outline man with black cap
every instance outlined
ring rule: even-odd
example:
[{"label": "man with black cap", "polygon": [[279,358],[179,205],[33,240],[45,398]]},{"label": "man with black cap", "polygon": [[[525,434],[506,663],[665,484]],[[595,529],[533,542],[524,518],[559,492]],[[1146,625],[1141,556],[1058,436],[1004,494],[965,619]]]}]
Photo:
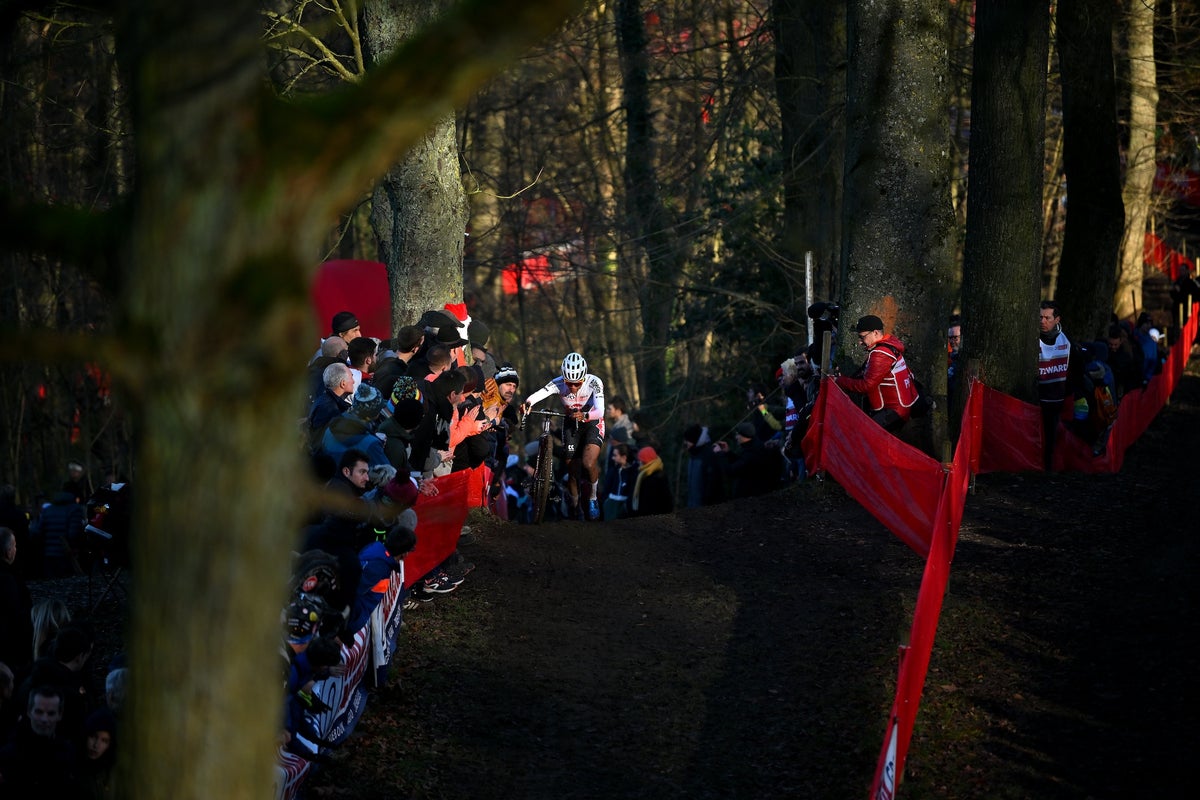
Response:
[{"label": "man with black cap", "polygon": [[868,315],[859,319],[855,328],[861,346],[867,350],[867,360],[855,376],[837,376],[834,383],[845,391],[864,395],[867,406],[864,410],[886,430],[893,433],[899,430],[910,417],[912,408],[919,396],[915,380],[909,370],[904,357],[905,347],[896,336],[883,334],[883,321],[876,315]]},{"label": "man with black cap", "polygon": [[334,315],[331,322],[331,335],[339,336],[347,343],[361,336],[360,324],[357,318],[352,312],[346,311],[341,311]]},{"label": "man with black cap", "polygon": [[335,355],[343,349],[334,344],[328,343],[328,339],[338,337],[347,347],[351,341],[361,336],[360,324],[355,315],[348,311],[340,311],[333,316],[331,322],[331,328],[329,336],[322,340],[322,345],[313,356],[309,363],[310,368],[317,359],[323,356]]}]

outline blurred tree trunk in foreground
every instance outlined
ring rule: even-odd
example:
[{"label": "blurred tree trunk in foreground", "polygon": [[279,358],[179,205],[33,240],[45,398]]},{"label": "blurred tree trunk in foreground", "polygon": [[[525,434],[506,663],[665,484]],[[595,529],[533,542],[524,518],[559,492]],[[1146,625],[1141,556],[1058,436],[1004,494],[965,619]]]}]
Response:
[{"label": "blurred tree trunk in foreground", "polygon": [[67,211],[15,206],[11,185],[4,199],[8,242],[16,250],[113,252],[123,257],[115,338],[63,339],[28,330],[25,341],[40,344],[34,355],[92,353],[121,381],[138,409],[140,481],[136,495],[130,659],[135,679],[122,752],[132,798],[267,797],[271,791],[282,699],[278,676],[279,612],[309,474],[302,468],[296,428],[311,330],[307,288],[314,255],[336,217],[360,197],[363,189],[492,74],[558,25],[574,4],[557,0],[536,4],[482,0],[455,7],[358,84],[302,104],[284,105],[268,94],[259,15],[254,5],[220,0],[215,4],[161,3],[117,5],[118,50],[135,90],[133,124],[137,155],[132,209],[100,220]]}]

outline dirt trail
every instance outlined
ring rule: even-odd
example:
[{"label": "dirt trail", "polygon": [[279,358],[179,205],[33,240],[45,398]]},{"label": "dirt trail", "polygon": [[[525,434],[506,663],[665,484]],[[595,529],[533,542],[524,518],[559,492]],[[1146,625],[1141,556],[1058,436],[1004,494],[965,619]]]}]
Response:
[{"label": "dirt trail", "polygon": [[[409,614],[393,684],[374,693],[358,732],[335,763],[310,784],[316,795],[433,798],[863,798],[867,794],[895,684],[896,646],[906,638],[921,572],[920,560],[836,487],[809,483],[770,496],[662,517],[604,524],[476,525],[477,542],[466,553],[478,566],[461,589]],[[900,797],[905,798],[1130,798],[1179,796],[1194,743],[1195,676],[1190,657],[1198,595],[1195,507],[1200,494],[1200,380],[1193,372],[1127,459],[1120,475],[981,475],[966,516]]]}]

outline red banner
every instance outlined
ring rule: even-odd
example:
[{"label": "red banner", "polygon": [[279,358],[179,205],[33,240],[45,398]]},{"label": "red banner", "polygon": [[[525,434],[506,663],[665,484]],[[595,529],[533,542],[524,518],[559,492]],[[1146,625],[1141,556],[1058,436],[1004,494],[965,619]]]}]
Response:
[{"label": "red banner", "polygon": [[476,468],[451,473],[434,480],[439,493],[433,496],[421,495],[415,508],[418,518],[416,547],[405,559],[405,588],[409,587],[418,580],[423,578],[454,552],[469,509],[483,505],[485,489],[490,479],[490,471],[485,465]]},{"label": "red banner", "polygon": [[982,399],[981,450],[979,456],[979,473],[996,471],[1015,472],[1043,469],[1041,410],[1037,406],[1024,402],[980,384]]},{"label": "red banner", "polygon": [[562,271],[554,268],[548,256],[543,254],[528,257],[504,267],[502,273],[502,290],[504,294],[515,294],[524,289],[537,288],[544,284],[548,284],[560,279],[564,276]]},{"label": "red banner", "polygon": [[[970,465],[974,460],[978,438],[964,434],[959,440],[935,510],[930,547],[917,599],[908,645],[901,647],[897,689],[890,716],[889,729],[880,754],[870,797],[874,800],[887,800],[894,797],[903,771],[931,655],[959,532],[970,475]],[[961,430],[970,431],[976,427],[971,421],[981,415],[982,395],[976,382],[971,382]]]},{"label": "red banner", "polygon": [[357,260],[336,260],[323,263],[318,268],[310,288],[311,301],[319,335],[323,337],[330,335],[330,327],[333,316],[340,311],[350,311],[358,318],[362,335],[383,339],[391,338],[392,334],[390,289],[385,265],[381,262]]},{"label": "red banner", "polygon": [[830,379],[822,380],[814,421],[821,415],[819,424],[811,425],[803,443],[805,460],[810,472],[822,470],[834,476],[840,485],[889,530],[922,556],[927,556],[936,507],[944,478],[942,466],[932,458],[890,434],[868,417]]}]

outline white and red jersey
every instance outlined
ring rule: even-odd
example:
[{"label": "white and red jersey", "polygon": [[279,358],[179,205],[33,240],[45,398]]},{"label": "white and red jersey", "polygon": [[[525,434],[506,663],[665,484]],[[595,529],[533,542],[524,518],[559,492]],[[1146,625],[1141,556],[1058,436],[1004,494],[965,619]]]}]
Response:
[{"label": "white and red jersey", "polygon": [[596,422],[601,436],[605,435],[604,415],[606,407],[602,380],[591,373],[585,375],[583,382],[576,391],[572,391],[560,375],[525,399],[530,407],[557,393],[567,413],[582,411],[586,413],[588,422]]},{"label": "white and red jersey", "polygon": [[1039,336],[1038,373],[1038,383],[1039,397],[1042,402],[1062,402],[1065,398],[1071,343],[1060,329],[1053,343],[1047,344]]}]

